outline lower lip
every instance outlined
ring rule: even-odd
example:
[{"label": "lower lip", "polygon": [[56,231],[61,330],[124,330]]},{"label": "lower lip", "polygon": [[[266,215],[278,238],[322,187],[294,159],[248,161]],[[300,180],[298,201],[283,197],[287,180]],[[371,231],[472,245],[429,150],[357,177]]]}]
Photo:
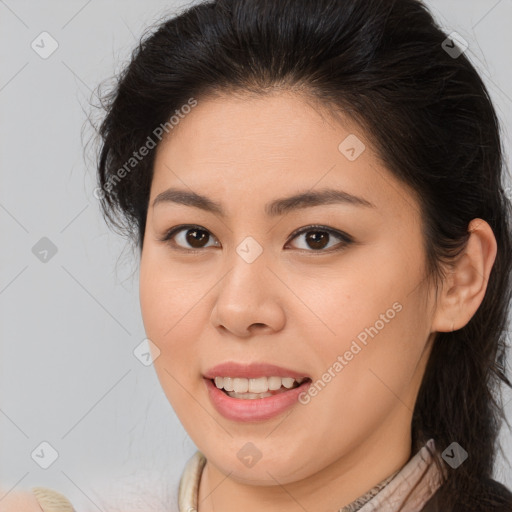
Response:
[{"label": "lower lip", "polygon": [[210,379],[204,378],[210,399],[216,410],[226,418],[233,421],[246,422],[266,420],[277,416],[298,402],[298,398],[301,393],[306,391],[312,382],[310,379],[306,381],[296,388],[268,397],[252,399],[240,399],[230,397],[217,387]]}]

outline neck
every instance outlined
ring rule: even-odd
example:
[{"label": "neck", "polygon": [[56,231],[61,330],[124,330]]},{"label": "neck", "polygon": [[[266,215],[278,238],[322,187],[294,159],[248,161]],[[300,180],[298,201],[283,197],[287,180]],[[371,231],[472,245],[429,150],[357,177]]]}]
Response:
[{"label": "neck", "polygon": [[265,485],[253,485],[241,482],[223,473],[209,461],[205,465],[199,486],[198,505],[198,512],[262,512],[295,512],[299,509],[327,512],[334,512],[351,503],[404,466],[411,457],[411,440],[409,431],[399,431],[394,424],[389,430],[390,435],[382,437],[382,433],[367,438],[353,450],[320,471],[303,479],[283,485],[273,476],[275,484]]}]

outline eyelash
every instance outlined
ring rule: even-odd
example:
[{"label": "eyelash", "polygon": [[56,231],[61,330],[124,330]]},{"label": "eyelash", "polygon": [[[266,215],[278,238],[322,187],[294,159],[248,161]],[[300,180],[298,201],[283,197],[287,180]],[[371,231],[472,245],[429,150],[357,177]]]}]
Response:
[{"label": "eyelash", "polygon": [[[322,225],[311,225],[294,231],[290,236],[290,241],[305,233],[317,231],[329,233],[329,235],[333,235],[337,238],[341,239],[341,247],[333,249],[331,248],[326,250],[322,249],[316,250],[297,249],[303,253],[311,253],[314,255],[329,254],[340,251],[346,248],[346,247],[354,242],[353,238],[345,233]],[[163,237],[158,239],[158,241],[168,243],[172,249],[182,251],[193,254],[203,253],[206,248],[200,249],[187,249],[182,247],[176,246],[172,240],[173,236],[182,231],[195,229],[203,231],[211,235],[211,233],[206,229],[198,225],[180,225],[172,228],[165,233]]]}]

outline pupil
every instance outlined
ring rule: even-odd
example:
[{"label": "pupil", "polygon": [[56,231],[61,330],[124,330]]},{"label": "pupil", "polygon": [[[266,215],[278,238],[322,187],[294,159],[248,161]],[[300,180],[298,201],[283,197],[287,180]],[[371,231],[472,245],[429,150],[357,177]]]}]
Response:
[{"label": "pupil", "polygon": [[202,247],[201,244],[197,245],[196,244],[199,240],[190,235],[200,233],[204,234],[198,238],[203,239],[208,238],[208,234],[203,230],[195,229],[191,229],[187,231],[187,236],[186,234],[187,242],[189,243],[194,247]]},{"label": "pupil", "polygon": [[[311,231],[307,236],[307,243],[314,249],[321,249],[325,247],[325,243],[328,237],[328,233],[320,231]],[[318,241],[316,235],[317,235],[320,234],[319,239],[320,237],[320,241]],[[322,243],[322,239],[323,237],[323,241]],[[311,234],[312,232],[313,236]]]}]

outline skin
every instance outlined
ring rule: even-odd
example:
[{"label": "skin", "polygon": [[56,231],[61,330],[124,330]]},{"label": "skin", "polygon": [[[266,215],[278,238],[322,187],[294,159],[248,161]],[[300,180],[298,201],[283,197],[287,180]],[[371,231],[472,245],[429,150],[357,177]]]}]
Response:
[{"label": "skin", "polygon": [[[199,512],[338,510],[402,467],[410,457],[412,411],[436,332],[462,328],[470,319],[482,301],[496,253],[496,242],[489,224],[477,218],[468,226],[472,232],[466,249],[442,285],[438,296],[425,278],[425,259],[419,207],[412,190],[396,180],[378,159],[361,128],[347,120],[336,122],[299,96],[282,92],[260,98],[221,97],[202,99],[157,148],[140,269],[140,302],[146,334],[160,351],[154,365],[163,390],[188,434],[207,460],[199,488]],[[403,307],[307,405],[297,404],[272,420],[241,424],[224,418],[211,405],[201,374],[210,367],[226,360],[270,362],[311,375],[315,383],[366,327],[371,327],[396,301]],[[375,208],[338,204],[310,207],[275,218],[266,218],[263,205],[276,198],[325,187],[340,189],[372,202]],[[172,186],[203,194],[223,205],[227,218],[189,206],[167,203],[151,206],[156,195]],[[307,240],[308,233],[290,237],[294,230],[318,223],[352,236],[354,243],[346,245],[332,234],[319,250]],[[197,223],[210,237],[192,246],[185,237],[189,226],[173,237],[175,244],[159,241],[172,226]],[[250,264],[238,255],[235,248],[249,235],[264,249],[261,255]],[[352,162],[337,147],[351,133],[365,143],[367,149]],[[253,467],[245,467],[236,454],[249,441],[261,452],[261,458]],[[203,251],[196,255],[185,252],[187,248]]]},{"label": "skin", "polygon": [[19,491],[13,491],[9,492],[5,489],[0,489],[0,512],[43,512],[34,494],[27,490]]}]

